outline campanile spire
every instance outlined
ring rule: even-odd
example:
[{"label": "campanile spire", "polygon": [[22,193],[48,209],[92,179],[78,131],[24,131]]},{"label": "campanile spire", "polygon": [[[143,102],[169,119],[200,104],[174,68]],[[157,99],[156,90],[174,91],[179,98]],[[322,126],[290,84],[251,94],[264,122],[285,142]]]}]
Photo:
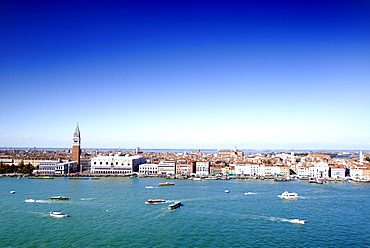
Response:
[{"label": "campanile spire", "polygon": [[80,160],[81,150],[80,146],[81,142],[80,132],[78,123],[77,123],[74,134],[73,133],[72,151],[72,160],[77,162],[78,167],[80,164]]}]

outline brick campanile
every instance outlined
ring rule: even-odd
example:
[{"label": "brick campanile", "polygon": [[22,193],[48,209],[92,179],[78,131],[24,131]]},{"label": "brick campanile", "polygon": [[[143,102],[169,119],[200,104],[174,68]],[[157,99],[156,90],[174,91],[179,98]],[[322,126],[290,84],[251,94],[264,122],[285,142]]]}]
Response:
[{"label": "brick campanile", "polygon": [[80,165],[80,160],[81,150],[80,145],[81,143],[80,132],[78,124],[78,122],[73,136],[72,149],[72,161],[76,161],[78,166]]}]

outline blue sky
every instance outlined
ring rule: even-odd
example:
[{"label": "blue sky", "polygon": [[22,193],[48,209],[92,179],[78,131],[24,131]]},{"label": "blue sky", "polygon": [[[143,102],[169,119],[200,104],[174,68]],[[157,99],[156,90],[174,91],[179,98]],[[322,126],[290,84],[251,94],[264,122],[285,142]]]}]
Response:
[{"label": "blue sky", "polygon": [[369,117],[370,101],[370,1],[194,1],[76,1],[24,1],[2,0],[0,4],[0,90],[1,105],[0,146],[23,147],[70,147],[75,126],[79,123],[82,139],[82,147],[121,148],[206,148],[225,149],[237,147],[243,149],[370,149]]}]

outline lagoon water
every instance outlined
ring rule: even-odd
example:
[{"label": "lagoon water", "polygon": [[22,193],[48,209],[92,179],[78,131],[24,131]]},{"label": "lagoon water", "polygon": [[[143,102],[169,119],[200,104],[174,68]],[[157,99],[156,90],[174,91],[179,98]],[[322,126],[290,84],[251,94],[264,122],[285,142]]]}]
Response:
[{"label": "lagoon water", "polygon": [[[67,178],[56,178],[52,180],[39,180],[23,178],[0,178],[0,247],[278,247],[370,247],[370,184],[346,182],[320,184],[310,184],[305,181],[275,182],[271,180],[226,180],[212,181],[171,180],[176,186],[158,187],[157,183],[169,181],[159,178],[116,178],[110,177],[97,180],[71,180]],[[180,209],[172,210],[166,209],[169,204],[148,205],[144,203],[147,199],[166,199],[170,202],[180,201],[184,204]],[[286,190],[297,193],[303,198],[296,200],[281,200],[276,196]],[[49,216],[50,211],[59,211],[69,214],[69,218],[54,218]],[[48,197],[61,195],[70,197],[70,201],[50,201]],[[305,225],[291,223],[287,221],[296,218],[307,220]],[[23,200],[30,198],[38,201],[30,203]],[[245,195],[246,191],[257,193]],[[155,186],[149,190],[145,186]],[[10,195],[11,189],[17,192]]]}]

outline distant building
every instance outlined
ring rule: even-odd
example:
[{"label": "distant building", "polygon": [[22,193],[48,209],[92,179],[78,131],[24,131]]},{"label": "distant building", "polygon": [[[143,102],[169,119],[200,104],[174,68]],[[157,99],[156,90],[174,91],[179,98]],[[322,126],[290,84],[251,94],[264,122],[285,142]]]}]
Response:
[{"label": "distant building", "polygon": [[161,161],[158,166],[158,174],[176,174],[176,161]]},{"label": "distant building", "polygon": [[96,174],[112,174],[123,175],[128,174],[139,171],[139,165],[146,163],[146,158],[137,155],[131,156],[128,154],[124,155],[120,152],[115,155],[111,154],[108,156],[101,156],[95,157],[91,159],[91,173]]},{"label": "distant building", "polygon": [[342,179],[346,177],[346,168],[342,166],[330,166],[330,177],[333,178],[338,179]]},{"label": "distant building", "polygon": [[139,173],[149,175],[154,175],[158,174],[158,164],[142,164],[140,165],[139,166]]},{"label": "distant building", "polygon": [[321,177],[328,178],[329,176],[329,167],[327,163],[323,162],[319,162],[314,164],[314,177]]},{"label": "distant building", "polygon": [[234,150],[220,150],[217,152],[218,156],[224,157],[225,158],[229,158],[240,157],[244,156],[244,153],[235,148]]},{"label": "distant building", "polygon": [[198,175],[209,175],[210,173],[210,162],[202,161],[200,162],[196,162],[196,169],[195,173]]},{"label": "distant building", "polygon": [[41,161],[39,164],[39,169],[34,171],[34,173],[44,174],[53,175],[64,175],[77,172],[78,168],[76,161],[73,161],[63,162],[59,160],[48,160],[46,161]]}]

